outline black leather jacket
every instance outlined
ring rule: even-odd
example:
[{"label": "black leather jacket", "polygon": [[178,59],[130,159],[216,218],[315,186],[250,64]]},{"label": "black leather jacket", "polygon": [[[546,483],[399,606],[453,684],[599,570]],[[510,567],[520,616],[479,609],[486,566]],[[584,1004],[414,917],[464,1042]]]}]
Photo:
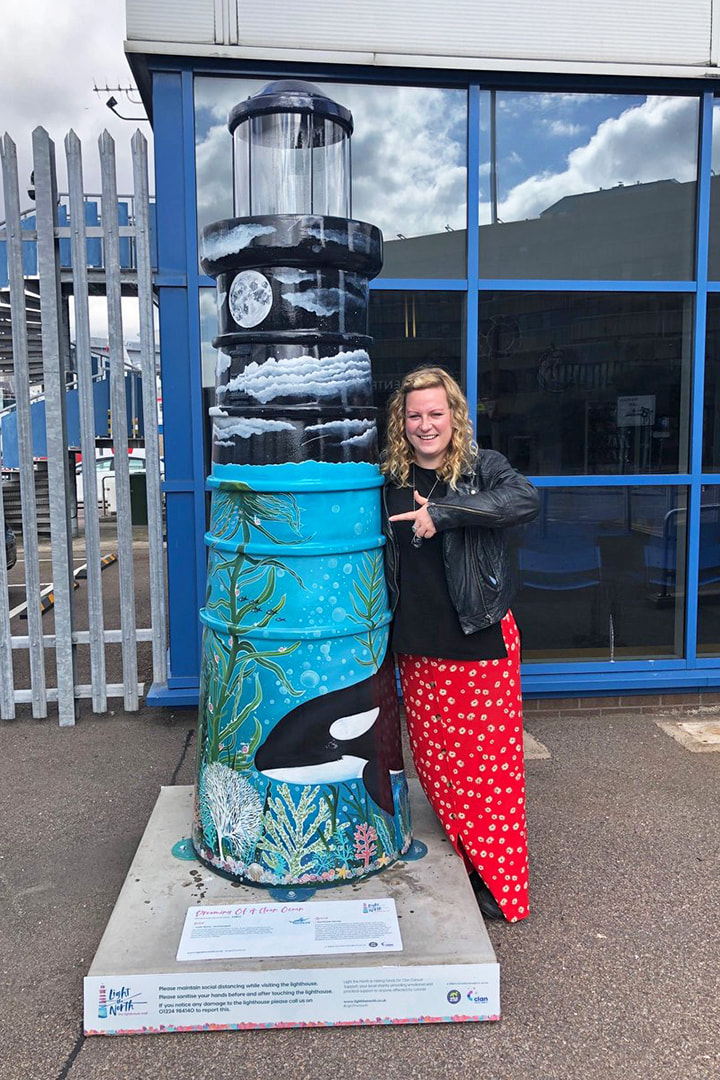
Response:
[{"label": "black leather jacket", "polygon": [[[539,511],[539,496],[533,485],[513,469],[503,454],[490,450],[480,450],[472,473],[459,478],[456,490],[449,488],[446,495],[427,502],[427,508],[438,533],[442,534],[443,557],[450,598],[457,612],[463,632],[469,634],[499,622],[509,609],[513,591],[504,529],[533,521]],[[387,503],[383,492],[386,537],[386,574],[392,609],[396,608],[398,596],[398,549],[392,525],[388,520]]]}]

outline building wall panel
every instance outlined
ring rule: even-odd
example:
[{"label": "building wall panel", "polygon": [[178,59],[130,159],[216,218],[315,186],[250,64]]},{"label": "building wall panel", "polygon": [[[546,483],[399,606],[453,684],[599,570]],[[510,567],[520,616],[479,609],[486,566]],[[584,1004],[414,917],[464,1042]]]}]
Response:
[{"label": "building wall panel", "polygon": [[508,5],[493,0],[448,0],[440,7],[436,0],[367,0],[361,5],[338,4],[336,0],[308,0],[302,5],[288,5],[287,0],[267,0],[262,4],[251,4],[244,0],[127,0],[128,39],[171,42],[232,44],[226,27],[234,25],[237,5],[238,45],[255,49],[279,49],[431,56],[477,57],[588,62],[681,65],[706,65],[711,57],[712,0],[633,0],[586,0],[581,6],[568,0],[547,0],[540,6],[532,0],[518,0]]},{"label": "building wall panel", "polygon": [[127,38],[131,40],[173,42],[192,44],[212,44],[216,43],[215,26],[215,16],[216,0],[126,0]]}]

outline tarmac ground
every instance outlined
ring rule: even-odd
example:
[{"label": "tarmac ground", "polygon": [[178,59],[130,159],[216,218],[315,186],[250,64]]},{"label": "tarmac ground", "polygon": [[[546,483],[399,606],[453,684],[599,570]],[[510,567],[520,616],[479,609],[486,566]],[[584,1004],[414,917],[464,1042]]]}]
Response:
[{"label": "tarmac ground", "polygon": [[[502,1020],[497,1023],[202,1033],[87,1039],[82,1032],[82,985],[161,786],[194,782],[195,711],[141,708],[138,714],[126,714],[111,700],[108,714],[95,716],[84,702],[75,727],[59,729],[56,718],[33,720],[24,706],[15,721],[0,722],[0,769],[5,823],[0,865],[0,1080],[185,1080],[269,1080],[278,1076],[301,1080],[337,1074],[350,1080],[411,1078],[505,1080],[710,1080],[720,1076],[720,753],[695,753],[662,729],[654,716],[637,713],[559,717],[533,713],[528,728],[550,754],[527,762],[532,916],[520,924],[487,924],[501,970]],[[107,604],[117,604],[119,582],[117,564],[102,575]],[[143,572],[136,573],[138,625],[149,626]],[[149,683],[148,645],[143,643],[140,677]],[[146,559],[146,543],[138,536],[138,560]],[[453,897],[447,896],[447,920],[453,920]],[[45,633],[52,633],[52,613],[43,622]],[[24,659],[16,652],[18,676]]]},{"label": "tarmac ground", "polygon": [[[550,751],[550,758],[528,760],[528,801],[531,844],[531,917],[518,925],[488,923],[501,971],[502,1021],[484,1024],[261,1031],[88,1038],[82,1035],[82,980],[88,969],[161,786],[193,783],[194,711],[143,710],[137,714],[82,715],[74,729],[60,729],[54,722],[23,719],[1,724],[5,833],[0,869],[3,917],[0,932],[0,1076],[5,1080],[95,1080],[102,1077],[141,1080],[160,1077],[216,1080],[237,1074],[248,1080],[286,1075],[296,1080],[338,1073],[351,1078],[455,1078],[468,1075],[490,1080],[567,1080],[598,1078],[704,1080],[720,1075],[720,955],[717,911],[720,843],[719,754],[690,752],[647,716],[556,718],[532,717],[532,735]],[[447,897],[447,917],[452,920],[452,896]]]}]

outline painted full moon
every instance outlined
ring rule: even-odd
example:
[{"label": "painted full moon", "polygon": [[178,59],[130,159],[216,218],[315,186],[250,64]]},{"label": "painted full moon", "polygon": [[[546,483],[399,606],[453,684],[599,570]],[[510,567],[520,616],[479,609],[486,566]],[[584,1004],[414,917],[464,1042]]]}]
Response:
[{"label": "painted full moon", "polygon": [[262,274],[255,270],[246,270],[237,274],[231,284],[228,301],[231,315],[238,325],[247,328],[256,326],[266,318],[272,306],[272,290],[268,279]]}]

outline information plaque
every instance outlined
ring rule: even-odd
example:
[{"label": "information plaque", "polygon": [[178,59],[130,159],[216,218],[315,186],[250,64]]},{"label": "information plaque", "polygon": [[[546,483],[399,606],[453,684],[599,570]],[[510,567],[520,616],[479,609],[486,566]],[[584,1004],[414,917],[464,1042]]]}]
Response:
[{"label": "information plaque", "polygon": [[119,979],[91,977],[85,978],[85,1029],[87,1035],[110,1035],[208,1030],[483,1021],[499,1019],[499,965],[462,965],[394,966],[366,968],[329,968],[259,972],[190,973],[186,975],[140,975]]},{"label": "information plaque", "polygon": [[188,909],[176,959],[180,961],[196,961],[235,958],[286,957],[400,951],[402,947],[395,903],[391,898],[342,900],[289,903],[252,903],[207,905]]}]

